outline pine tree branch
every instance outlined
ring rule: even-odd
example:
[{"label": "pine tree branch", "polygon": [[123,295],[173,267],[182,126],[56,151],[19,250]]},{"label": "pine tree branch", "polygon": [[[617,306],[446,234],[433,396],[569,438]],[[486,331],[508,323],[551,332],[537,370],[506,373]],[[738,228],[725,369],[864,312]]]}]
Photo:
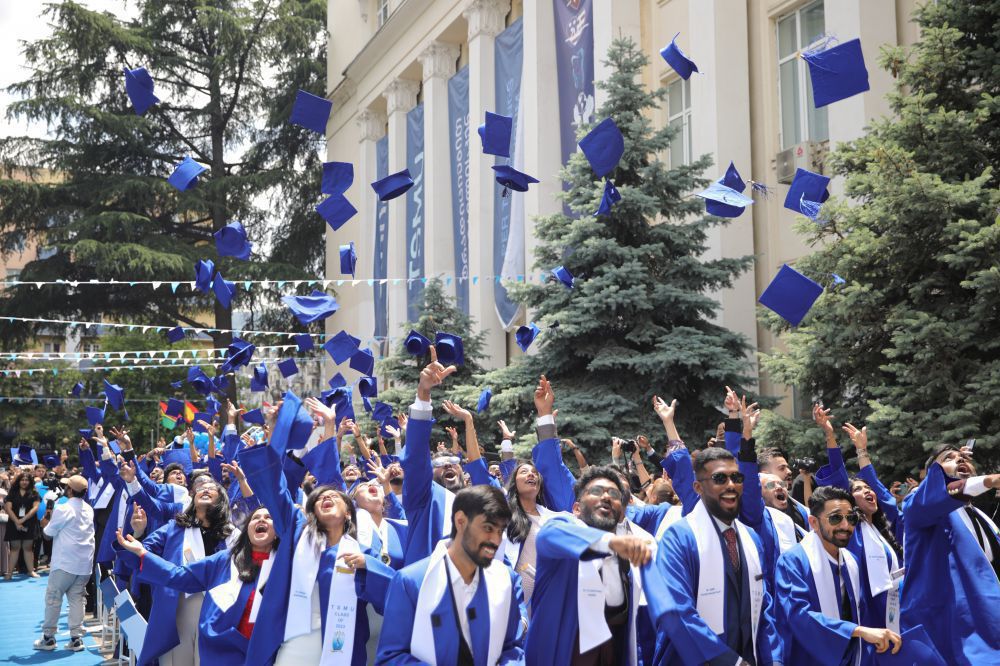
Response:
[{"label": "pine tree branch", "polygon": [[228,125],[229,121],[238,102],[245,76],[245,72],[246,64],[250,54],[255,48],[264,20],[270,12],[271,6],[270,0],[269,0],[255,22],[254,27],[251,33],[253,35],[247,44],[240,56],[238,67],[238,71],[234,90],[229,107],[223,114],[222,123],[224,126]]}]

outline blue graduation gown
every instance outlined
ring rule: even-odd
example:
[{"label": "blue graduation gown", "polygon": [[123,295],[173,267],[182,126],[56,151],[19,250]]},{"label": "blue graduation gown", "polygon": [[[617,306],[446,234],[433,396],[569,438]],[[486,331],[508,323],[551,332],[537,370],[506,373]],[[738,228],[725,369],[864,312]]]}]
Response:
[{"label": "blue graduation gown", "polygon": [[532,450],[532,462],[544,481],[544,505],[553,511],[560,511],[571,512],[575,501],[575,489],[576,479],[563,462],[559,439],[554,437],[541,440]]},{"label": "blue graduation gown", "polygon": [[[417,665],[422,663],[410,653],[415,611],[430,559],[428,557],[402,568],[392,580],[386,602],[386,609],[375,663],[381,666]],[[523,595],[519,576],[500,561],[494,561],[490,566],[504,566],[511,577],[511,598],[506,632],[503,649],[497,665],[524,664],[524,657],[521,612]],[[459,625],[451,595],[446,591],[432,615],[439,619],[434,637],[435,662],[441,666],[457,663],[459,644]],[[468,610],[475,612],[468,613],[471,648],[476,666],[495,666],[487,663],[490,633],[487,588],[480,573],[480,580]]]},{"label": "blue graduation gown", "polygon": [[690,453],[686,448],[681,448],[672,452],[661,461],[661,466],[670,478],[675,493],[681,502],[683,515],[688,515],[701,498],[693,489],[694,476]]},{"label": "blue graduation gown", "polygon": [[925,480],[904,499],[903,508],[907,568],[901,597],[901,618],[903,631],[922,624],[946,663],[958,666],[968,666],[995,663],[1000,652],[1000,584],[984,552],[957,512],[965,504],[947,493],[947,479],[940,465],[935,463],[929,466]]},{"label": "blue graduation gown", "polygon": [[408,539],[405,551],[405,563],[411,564],[430,555],[438,541],[450,534],[450,525],[445,529],[444,523],[448,491],[439,484],[434,482],[430,451],[430,439],[433,420],[414,418],[412,411],[407,424],[406,445],[401,458],[401,465],[404,471],[402,504],[408,521]]},{"label": "blue graduation gown", "polygon": [[[295,547],[307,523],[306,515],[294,505],[282,472],[282,461],[271,446],[255,446],[241,452],[241,461],[249,483],[264,506],[269,510],[275,530],[280,541],[273,555],[274,561],[262,598],[256,624],[247,651],[246,665],[271,665],[284,639]],[[394,572],[367,551],[365,555],[366,567],[355,572],[355,584],[359,602],[355,627],[353,665],[362,666],[367,662],[365,647],[370,635],[365,602],[370,602],[381,615],[389,583]],[[324,630],[330,589],[330,583],[338,548],[334,546],[326,550],[321,557],[317,577]]]},{"label": "blue graduation gown", "polygon": [[[387,534],[389,543],[387,549],[390,560],[388,566],[395,570],[401,570],[405,564],[405,546],[407,542],[407,522],[382,517],[388,526]],[[375,532],[372,539],[371,549],[372,553],[381,553],[382,543],[379,533]]]},{"label": "blue graduation gown", "polygon": [[490,475],[485,461],[482,457],[464,465],[464,471],[469,474],[472,484],[477,485],[489,485],[497,488],[501,488],[501,484],[497,479]]},{"label": "blue graduation gown", "polygon": [[[821,666],[841,666],[852,640],[850,636],[858,624],[831,618],[823,615],[815,585],[809,559],[802,545],[798,544],[779,558],[776,571],[777,627],[784,639],[785,649],[784,663],[788,665],[817,663]],[[853,585],[845,585],[852,603],[856,603]]]},{"label": "blue graduation gown", "polygon": [[102,478],[109,481],[115,490],[109,506],[108,518],[96,551],[95,561],[100,564],[110,564],[115,558],[116,552],[113,546],[117,541],[116,531],[118,527],[119,513],[122,507],[121,495],[125,494],[123,534],[132,534],[130,521],[133,510],[133,502],[128,499],[128,493],[125,482],[121,479],[115,461],[102,459],[100,464]]}]

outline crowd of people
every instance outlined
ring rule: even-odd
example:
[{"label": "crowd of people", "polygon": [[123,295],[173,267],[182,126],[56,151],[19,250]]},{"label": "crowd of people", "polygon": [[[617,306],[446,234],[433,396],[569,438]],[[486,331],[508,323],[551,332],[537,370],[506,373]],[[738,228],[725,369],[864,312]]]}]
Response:
[{"label": "crowd of people", "polygon": [[[647,437],[612,441],[612,464],[590,464],[571,441],[558,438],[554,389],[543,376],[534,392],[537,438],[530,460],[516,460],[511,443],[515,436],[501,420],[500,462],[486,463],[470,411],[446,400],[440,407],[464,425],[464,434],[449,429],[454,446],[432,446],[433,392],[456,368],[439,364],[432,348],[432,362],[421,370],[415,401],[388,432],[394,451],[321,400],[289,394],[266,415],[266,425],[239,432],[240,411],[226,403],[218,423],[202,422],[210,440],[204,456],[191,441],[138,455],[125,429],[98,426],[79,443],[81,473],[63,476],[60,500],[45,502],[27,471],[11,478],[5,501],[8,580],[18,552],[30,576],[34,574],[34,543],[51,538],[46,610],[38,650],[56,650],[55,625],[64,597],[69,601],[70,649],[81,649],[82,621],[95,577],[113,576],[119,589],[128,589],[149,623],[138,664],[354,664],[712,665],[987,664],[1000,662],[1000,534],[992,520],[972,504],[975,497],[1000,488],[1000,474],[980,475],[968,447],[944,443],[930,453],[920,479],[885,485],[870,461],[867,428],[841,425],[857,455],[858,470],[849,475],[830,411],[814,406],[813,417],[826,436],[827,465],[794,470],[783,452],[758,446],[753,435],[760,411],[727,387],[723,403],[729,415],[707,447],[686,447],[675,425],[676,401],[652,400],[668,441],[658,453]],[[563,460],[568,448],[578,472]]]}]

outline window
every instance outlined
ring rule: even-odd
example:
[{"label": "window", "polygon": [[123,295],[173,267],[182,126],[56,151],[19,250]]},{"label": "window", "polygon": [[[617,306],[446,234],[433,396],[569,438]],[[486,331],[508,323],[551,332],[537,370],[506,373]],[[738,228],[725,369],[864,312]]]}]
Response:
[{"label": "window", "polygon": [[377,26],[380,27],[384,25],[388,18],[389,14],[389,0],[376,0],[376,4]]},{"label": "window", "polygon": [[691,161],[692,141],[690,95],[690,80],[679,79],[667,85],[668,105],[668,120],[669,126],[676,129],[676,133],[670,143],[670,164],[672,168],[687,164]]},{"label": "window", "polygon": [[61,353],[61,343],[44,343],[43,348],[44,353]]},{"label": "window", "polygon": [[780,142],[783,149],[807,140],[820,141],[828,139],[827,107],[816,109],[813,103],[812,88],[806,63],[799,57],[800,53],[824,35],[825,25],[823,0],[817,0],[806,5],[792,13],[781,18],[777,21],[780,125],[781,131]]}]

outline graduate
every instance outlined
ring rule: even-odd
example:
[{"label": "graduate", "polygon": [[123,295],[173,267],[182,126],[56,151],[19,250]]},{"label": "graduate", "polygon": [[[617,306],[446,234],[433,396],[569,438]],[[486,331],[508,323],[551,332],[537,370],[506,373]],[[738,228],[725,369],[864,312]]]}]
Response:
[{"label": "graduate", "polygon": [[710,447],[693,454],[692,461],[696,480],[693,487],[702,498],[692,512],[666,530],[659,543],[655,564],[649,566],[643,579],[651,615],[661,636],[653,663],[674,666],[709,663],[714,666],[745,664],[760,666],[782,663],[782,645],[774,625],[771,597],[763,579],[763,551],[758,536],[738,520],[744,479],[734,456],[723,447]]},{"label": "graduate", "polygon": [[944,443],[936,448],[927,462],[925,479],[903,501],[904,541],[907,569],[902,592],[902,625],[905,630],[922,624],[946,663],[958,666],[994,663],[1000,651],[1000,584],[996,573],[1000,562],[1000,542],[995,524],[983,513],[971,505],[972,498],[992,489],[1000,488],[1000,475],[976,476],[970,450]]},{"label": "graduate", "polygon": [[452,508],[451,538],[438,542],[430,556],[403,568],[392,581],[386,605],[385,626],[393,629],[382,632],[375,663],[381,665],[412,664],[436,664],[440,666],[492,666],[524,663],[523,640],[522,596],[519,577],[496,556],[500,549],[504,531],[511,517],[506,497],[499,489],[486,485],[476,485],[456,492]]},{"label": "graduate", "polygon": [[902,642],[898,633],[886,628],[868,627],[860,625],[861,607],[866,601],[862,596],[859,567],[854,557],[846,548],[859,520],[852,496],[845,490],[832,486],[822,486],[814,491],[809,499],[811,531],[802,541],[779,558],[776,573],[777,626],[785,640],[785,664],[817,663],[823,666],[845,666],[875,663],[871,654],[861,643],[873,645],[877,653],[885,653],[891,646],[893,655],[899,652]]},{"label": "graduate", "polygon": [[777,476],[784,483],[786,492],[786,507],[784,511],[793,521],[796,526],[799,540],[810,528],[808,520],[809,509],[790,495],[793,478],[793,472],[787,461],[785,454],[776,448],[765,448],[758,453],[758,464],[760,472]]},{"label": "graduate", "polygon": [[182,593],[207,593],[202,604],[198,632],[198,657],[215,666],[241,666],[246,658],[247,647],[255,625],[261,604],[261,591],[267,582],[273,562],[271,555],[278,542],[268,509],[260,508],[253,512],[244,523],[231,550],[224,550],[187,565],[178,566],[148,551],[133,536],[117,531],[117,542],[127,551],[120,556],[132,559],[131,565],[138,579],[157,587],[165,586]]},{"label": "graduate", "polygon": [[533,464],[525,461],[520,461],[515,466],[506,487],[506,493],[511,513],[511,518],[507,526],[504,542],[504,557],[520,576],[526,607],[530,609],[530,602],[534,587],[537,563],[537,535],[541,527],[552,517],[560,513],[548,509],[544,505],[544,481]]},{"label": "graduate", "polygon": [[537,562],[535,583],[531,606],[532,617],[525,646],[526,663],[601,666],[638,664],[636,621],[642,586],[639,568],[651,559],[654,545],[649,538],[615,533],[624,515],[624,488],[618,473],[609,467],[591,466],[576,484],[577,499],[573,506],[573,516],[558,515],[551,518],[540,529],[536,540]]}]

